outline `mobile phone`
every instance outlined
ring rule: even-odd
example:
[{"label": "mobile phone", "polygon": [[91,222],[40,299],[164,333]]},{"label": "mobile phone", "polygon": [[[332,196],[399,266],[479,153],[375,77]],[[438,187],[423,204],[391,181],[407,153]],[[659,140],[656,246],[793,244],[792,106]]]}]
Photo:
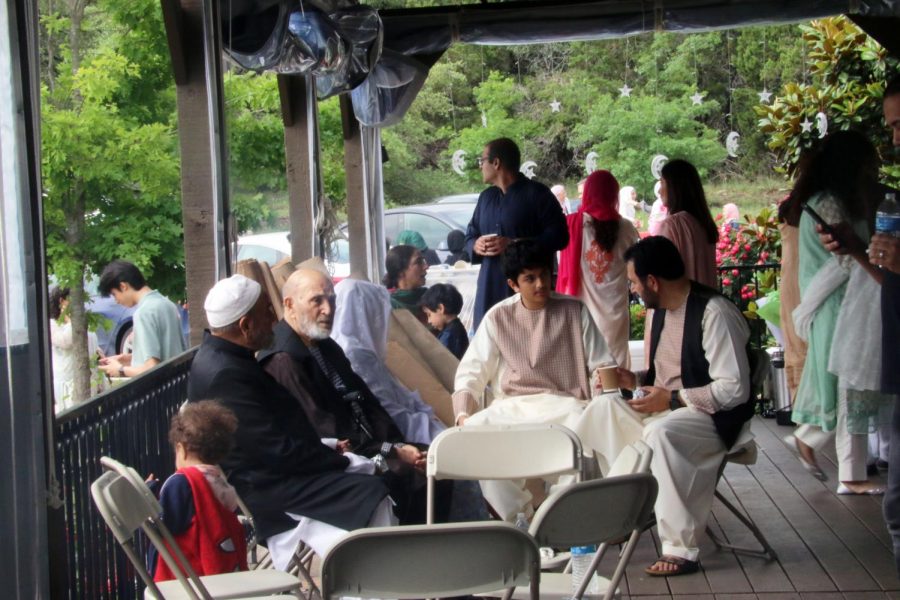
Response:
[{"label": "mobile phone", "polygon": [[829,224],[814,210],[808,204],[804,203],[802,207],[816,223],[822,227],[823,232],[830,234],[837,241],[837,240],[834,228]]}]

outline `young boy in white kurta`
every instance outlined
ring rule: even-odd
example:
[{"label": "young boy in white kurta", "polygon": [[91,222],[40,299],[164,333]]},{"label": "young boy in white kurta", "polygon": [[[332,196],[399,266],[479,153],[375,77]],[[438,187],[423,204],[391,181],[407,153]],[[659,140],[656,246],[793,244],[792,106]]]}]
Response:
[{"label": "young boy in white kurta", "polygon": [[[514,424],[560,424],[576,430],[586,402],[592,399],[594,386],[592,374],[599,368],[615,365],[605,342],[586,307],[578,299],[552,294],[550,282],[552,255],[535,242],[527,240],[511,243],[503,257],[508,283],[517,295],[497,304],[488,311],[457,370],[452,398],[457,425]],[[517,512],[528,512],[531,495],[520,486],[504,482],[482,483],[485,497],[503,518],[514,518]],[[494,399],[486,408],[480,400],[489,385]]]}]

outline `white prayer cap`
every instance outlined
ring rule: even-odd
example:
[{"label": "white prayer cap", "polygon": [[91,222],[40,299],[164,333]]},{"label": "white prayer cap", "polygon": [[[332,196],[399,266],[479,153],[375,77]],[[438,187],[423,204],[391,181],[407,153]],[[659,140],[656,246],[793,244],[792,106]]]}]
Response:
[{"label": "white prayer cap", "polygon": [[214,328],[220,328],[235,322],[250,311],[257,301],[261,292],[260,284],[240,274],[235,274],[216,283],[208,293],[204,303],[204,307],[209,325]]}]

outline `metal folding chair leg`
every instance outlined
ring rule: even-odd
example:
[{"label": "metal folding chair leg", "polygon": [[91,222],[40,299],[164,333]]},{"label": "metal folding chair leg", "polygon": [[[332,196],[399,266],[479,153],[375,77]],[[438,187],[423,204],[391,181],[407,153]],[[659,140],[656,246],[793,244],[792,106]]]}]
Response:
[{"label": "metal folding chair leg", "polygon": [[718,549],[723,549],[730,550],[736,553],[762,558],[772,561],[776,560],[777,556],[774,550],[768,542],[763,534],[751,519],[743,514],[738,508],[729,501],[716,489],[715,497],[748,528],[760,544],[761,549],[757,549],[733,545],[725,542],[715,534],[708,525],[706,529],[707,533]]}]

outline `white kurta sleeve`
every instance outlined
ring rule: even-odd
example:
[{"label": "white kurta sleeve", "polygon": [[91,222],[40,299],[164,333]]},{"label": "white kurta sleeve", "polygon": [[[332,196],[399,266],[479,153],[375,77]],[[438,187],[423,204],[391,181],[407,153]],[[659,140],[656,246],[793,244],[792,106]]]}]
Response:
[{"label": "white kurta sleeve", "polygon": [[454,391],[452,397],[455,420],[463,414],[467,416],[473,414],[482,408],[481,404],[485,389],[490,382],[494,380],[499,370],[501,358],[498,347],[494,340],[495,332],[490,318],[484,318],[481,323],[466,352],[460,361],[454,380]]},{"label": "white kurta sleeve", "polygon": [[743,316],[729,300],[719,297],[715,297],[709,300],[702,319],[703,338],[702,343],[705,356],[710,365],[709,372],[712,382],[700,388],[684,389],[681,393],[689,404],[694,398],[701,411],[704,405],[713,405],[717,411],[733,408],[748,399],[750,390],[750,370],[746,347],[749,336],[749,329]]},{"label": "white kurta sleeve", "polygon": [[616,366],[616,362],[612,357],[605,339],[597,327],[587,307],[582,304],[581,311],[582,338],[587,362],[588,373],[592,375],[599,368],[603,367]]}]

